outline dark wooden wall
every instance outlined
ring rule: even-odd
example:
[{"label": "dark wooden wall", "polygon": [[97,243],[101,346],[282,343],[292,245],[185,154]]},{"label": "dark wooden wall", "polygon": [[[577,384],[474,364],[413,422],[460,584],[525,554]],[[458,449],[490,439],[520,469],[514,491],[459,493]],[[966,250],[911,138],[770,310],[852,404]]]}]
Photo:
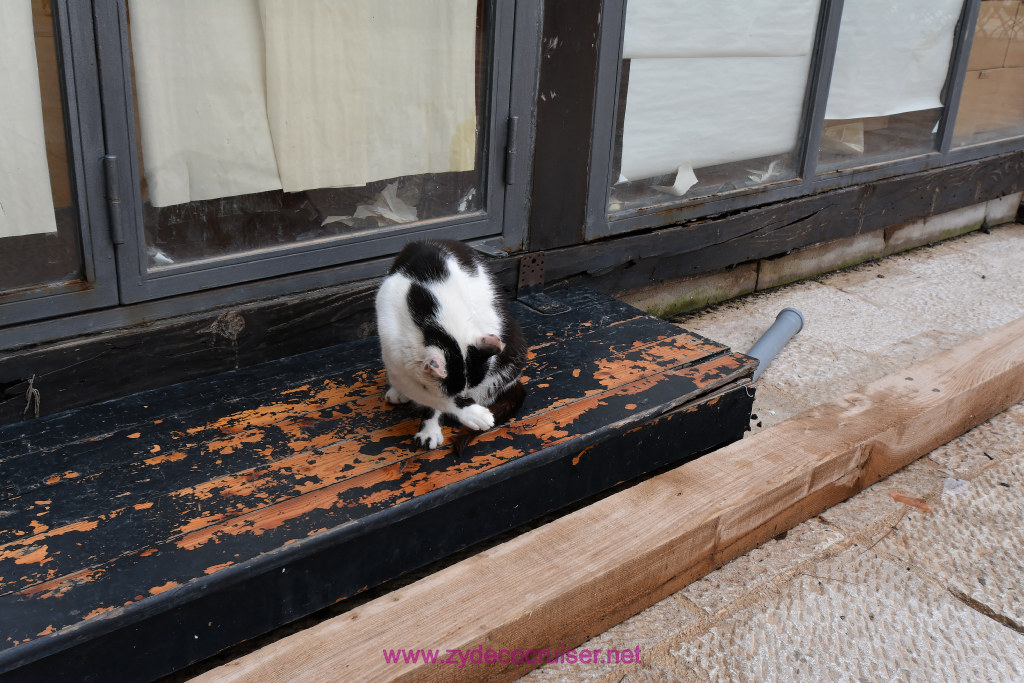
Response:
[{"label": "dark wooden wall", "polygon": [[743,210],[729,214],[605,240],[581,247],[569,247],[546,252],[546,273],[548,280],[588,285],[609,292],[623,292],[669,279],[706,273],[737,264],[778,255],[811,244],[872,232],[1001,197],[1024,189],[1024,152],[1016,152],[950,167],[906,175]]}]

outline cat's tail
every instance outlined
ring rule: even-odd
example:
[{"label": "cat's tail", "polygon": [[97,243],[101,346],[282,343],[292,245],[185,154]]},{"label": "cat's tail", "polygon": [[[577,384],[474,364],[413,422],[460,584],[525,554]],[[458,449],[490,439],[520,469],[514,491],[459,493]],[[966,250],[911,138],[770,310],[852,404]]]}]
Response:
[{"label": "cat's tail", "polygon": [[[495,401],[489,408],[493,414],[495,427],[507,421],[521,408],[526,394],[525,385],[517,379]],[[466,427],[462,426],[452,439],[452,448],[456,456],[461,456],[463,450],[478,433]]]}]

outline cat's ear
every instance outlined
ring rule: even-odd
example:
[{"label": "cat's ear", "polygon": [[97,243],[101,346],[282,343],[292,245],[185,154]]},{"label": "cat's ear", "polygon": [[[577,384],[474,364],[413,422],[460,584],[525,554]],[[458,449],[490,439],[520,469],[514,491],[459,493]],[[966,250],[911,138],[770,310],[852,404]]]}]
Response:
[{"label": "cat's ear", "polygon": [[477,341],[477,346],[482,349],[492,351],[496,354],[504,350],[504,344],[498,336],[494,334],[488,334],[480,337]]},{"label": "cat's ear", "polygon": [[432,376],[438,379],[443,379],[447,377],[446,363],[443,355],[435,352],[429,355],[424,362],[424,370]]}]

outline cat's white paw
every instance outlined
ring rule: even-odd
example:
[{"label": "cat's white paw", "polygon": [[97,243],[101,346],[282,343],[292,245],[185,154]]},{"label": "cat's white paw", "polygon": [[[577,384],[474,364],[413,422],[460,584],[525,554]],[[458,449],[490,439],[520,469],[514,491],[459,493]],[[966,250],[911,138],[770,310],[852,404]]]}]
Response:
[{"label": "cat's white paw", "polygon": [[386,402],[392,404],[404,404],[410,402],[410,399],[406,397],[393,387],[389,387],[385,395]]},{"label": "cat's white paw", "polygon": [[424,421],[419,432],[415,436],[417,443],[421,446],[430,449],[434,449],[440,447],[444,442],[443,433],[440,424],[436,421]]},{"label": "cat's white paw", "polygon": [[461,409],[458,416],[462,424],[474,430],[481,431],[485,431],[491,429],[494,425],[494,419],[493,415],[489,409],[478,404],[474,404]]}]

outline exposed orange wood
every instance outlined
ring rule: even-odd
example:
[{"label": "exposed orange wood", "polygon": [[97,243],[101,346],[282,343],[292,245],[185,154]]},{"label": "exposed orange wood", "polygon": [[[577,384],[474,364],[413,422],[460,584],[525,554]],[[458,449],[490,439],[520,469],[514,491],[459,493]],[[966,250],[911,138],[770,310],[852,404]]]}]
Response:
[{"label": "exposed orange wood", "polygon": [[[517,418],[477,438],[477,442],[494,444],[490,450],[479,450],[473,458],[427,474],[422,468],[425,463],[452,457],[447,447],[423,453],[401,449],[386,451],[377,457],[358,454],[359,442],[374,442],[386,436],[403,435],[410,437],[417,430],[417,420],[407,420],[387,429],[356,436],[315,453],[315,457],[297,455],[258,471],[249,470],[169,494],[198,502],[186,509],[196,510],[195,516],[182,515],[178,528],[167,540],[180,548],[194,550],[227,535],[261,534],[317,509],[331,509],[348,504],[365,505],[384,503],[394,505],[464,479],[526,454],[511,445],[515,434],[528,434],[539,440],[539,447],[550,447],[575,437],[569,427],[577,419],[615,397],[636,395],[671,377],[687,377],[697,386],[707,390],[728,380],[741,361],[730,355],[716,356],[693,365],[691,360],[719,350],[717,346],[692,345],[672,338],[664,342],[669,350],[641,349],[642,363],[631,357],[635,350],[617,364],[606,364],[607,376],[602,383],[614,386],[582,398],[559,400],[549,409]],[[12,541],[0,548],[0,552],[24,553],[52,535],[92,528],[123,513],[122,507],[98,518]],[[227,511],[203,512],[203,500],[214,496],[231,498],[232,504]],[[287,490],[273,490],[282,477],[272,468],[280,468],[297,483]],[[651,369],[666,365],[671,369],[635,379],[645,363]],[[18,578],[20,585],[49,580],[36,569],[37,579],[26,575]],[[140,539],[140,556],[155,552],[150,541]],[[360,495],[360,489],[383,489]],[[0,590],[8,583],[0,578]]]},{"label": "exposed orange wood", "polygon": [[179,585],[175,582],[171,581],[162,585],[150,588],[149,592],[153,595],[157,595],[165,592]]},{"label": "exposed orange wood", "polygon": [[93,581],[105,571],[101,569],[85,569],[69,575],[35,585],[25,590],[24,596],[45,599],[62,595],[77,585]]},{"label": "exposed orange wood", "polygon": [[[179,547],[194,549],[213,541],[222,535],[259,534],[316,508],[325,509],[344,504],[344,493],[354,489],[369,488],[386,481],[396,481],[412,472],[414,476],[405,488],[385,489],[363,497],[359,502],[364,504],[385,502],[394,505],[449,484],[462,480],[525,454],[509,447],[480,454],[467,461],[455,463],[440,474],[420,478],[415,475],[425,460],[449,457],[448,451],[444,448],[379,467],[357,477],[346,478],[336,483],[224,520],[211,520],[211,524],[186,534],[177,541]],[[505,433],[528,433],[540,439],[544,447],[555,445],[573,437],[563,427],[611,397],[634,394],[672,375],[692,376],[707,389],[714,388],[716,379],[720,381],[724,371],[738,365],[734,357],[724,356],[699,365],[658,374],[537,414],[524,417],[478,437],[478,442],[499,442]]]},{"label": "exposed orange wood", "polygon": [[[228,512],[204,513],[182,519],[177,533],[187,535],[180,541],[181,547],[196,547],[216,536],[253,523],[255,513],[261,522],[247,527],[253,534],[275,526],[306,511],[338,502],[328,498],[343,490],[398,479],[408,471],[410,457],[436,459],[450,456],[449,448],[420,455],[411,444],[411,437],[418,429],[418,419],[407,419],[377,431],[359,427],[358,417],[369,411],[401,412],[383,404],[384,374],[364,370],[362,379],[341,390],[333,384],[302,404],[273,404],[231,415],[189,432],[214,430],[219,434],[226,425],[254,422],[260,424],[271,415],[282,420],[274,425],[293,436],[287,447],[296,452],[286,458],[276,454],[270,467],[246,469],[167,494],[199,501],[216,496],[232,498],[233,504]],[[633,344],[599,363],[598,376],[606,390],[625,386],[631,394],[653,385],[659,369],[684,366],[721,349],[685,334],[637,346]],[[561,427],[588,410],[595,408],[604,392],[593,391],[589,398],[569,397],[555,403],[550,409],[512,420],[509,424],[477,437],[478,442],[493,441],[507,434],[533,433],[550,446],[569,437]],[[492,467],[523,453],[501,450],[449,469],[446,477],[416,480],[399,495],[387,492],[375,495],[399,502]],[[338,420],[337,427],[315,439],[306,438],[294,417],[346,400],[352,408],[352,419]],[[116,508],[105,515],[0,544],[0,553],[18,552],[56,534],[90,530],[123,512],[123,508]],[[407,437],[411,450],[393,449],[371,457],[359,453],[360,445],[395,436]],[[242,431],[226,439],[216,439],[206,447],[227,455],[242,442],[259,442],[262,431]],[[735,366],[735,361],[723,356],[711,365],[699,365],[711,377]],[[188,456],[177,450],[171,454],[145,459],[146,464],[180,460]],[[279,486],[282,471],[297,483],[286,493],[274,492]],[[348,485],[343,483],[366,475],[370,477]],[[258,513],[274,506],[275,513]],[[376,502],[372,495],[362,502]],[[221,530],[203,532],[208,527]],[[229,519],[240,520],[233,526]],[[608,396],[622,394],[614,390]]]}]

